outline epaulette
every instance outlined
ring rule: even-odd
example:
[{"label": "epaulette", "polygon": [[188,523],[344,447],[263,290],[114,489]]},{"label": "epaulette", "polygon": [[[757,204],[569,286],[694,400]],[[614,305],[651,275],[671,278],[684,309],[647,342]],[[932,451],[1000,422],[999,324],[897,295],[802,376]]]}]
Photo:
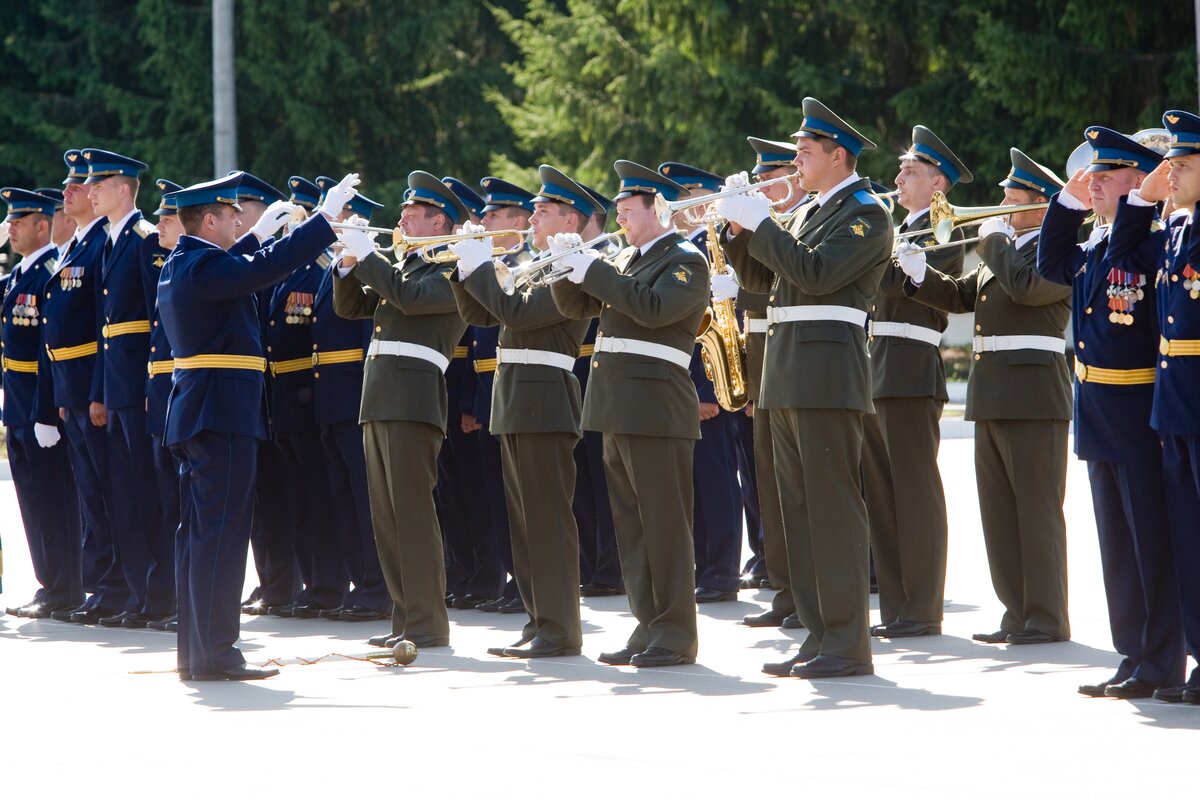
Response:
[{"label": "epaulette", "polygon": [[684,239],[678,243],[678,247],[685,252],[697,255],[702,255],[701,251],[696,246],[696,245],[689,240]]},{"label": "epaulette", "polygon": [[133,228],[134,232],[144,239],[157,230],[155,225],[144,219],[140,219],[135,224]]},{"label": "epaulette", "polygon": [[886,209],[886,205],[872,192],[868,190],[861,190],[854,193],[852,196],[860,205],[867,205],[873,203],[881,207]]},{"label": "epaulette", "polygon": [[324,269],[328,267],[332,261],[331,255],[327,252],[323,252],[316,260],[316,265],[322,269]]}]

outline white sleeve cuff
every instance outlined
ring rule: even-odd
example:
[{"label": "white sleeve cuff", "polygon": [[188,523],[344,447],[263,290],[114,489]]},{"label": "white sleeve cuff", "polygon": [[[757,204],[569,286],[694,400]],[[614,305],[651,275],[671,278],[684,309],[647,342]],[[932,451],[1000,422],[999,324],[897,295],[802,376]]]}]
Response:
[{"label": "white sleeve cuff", "polygon": [[1068,192],[1064,190],[1059,192],[1057,196],[1058,202],[1070,210],[1079,211],[1087,211],[1086,206],[1079,200]]},{"label": "white sleeve cuff", "polygon": [[1138,189],[1133,189],[1128,196],[1128,204],[1137,207],[1150,207],[1157,204],[1145,200],[1141,197]]}]

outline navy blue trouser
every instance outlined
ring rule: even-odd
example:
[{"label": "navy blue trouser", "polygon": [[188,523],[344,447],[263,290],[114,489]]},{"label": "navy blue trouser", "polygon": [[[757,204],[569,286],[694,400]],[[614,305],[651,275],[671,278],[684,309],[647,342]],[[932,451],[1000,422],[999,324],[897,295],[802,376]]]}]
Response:
[{"label": "navy blue trouser", "polygon": [[129,600],[129,591],[117,559],[110,510],[116,504],[109,475],[108,446],[105,428],[92,425],[87,407],[65,409],[64,438],[68,447],[67,452],[75,481],[83,524],[82,557],[83,590],[92,595],[87,604],[104,609],[120,610],[125,608]]},{"label": "navy blue trouser", "polygon": [[[1188,651],[1193,658],[1200,662],[1200,436],[1185,436],[1169,435],[1163,437],[1163,464],[1168,510],[1170,515],[1174,562],[1179,592],[1182,626]],[[1187,678],[1187,686],[1195,688],[1200,687],[1200,665]]]},{"label": "navy blue trouser", "polygon": [[742,410],[730,414],[733,428],[738,478],[747,539],[752,554],[742,571],[766,578],[767,574],[764,551],[763,530],[760,510],[754,452],[753,419]]},{"label": "navy blue trouser", "polygon": [[282,607],[297,599],[301,588],[298,566],[292,543],[284,491],[284,478],[281,473],[279,452],[273,441],[258,441],[258,467],[254,485],[255,509],[251,538],[255,567],[259,582],[248,599],[260,601],[267,607]]},{"label": "navy blue trouser", "polygon": [[481,430],[468,434],[463,432],[458,418],[452,418],[448,426],[446,439],[438,457],[438,474],[435,496],[443,536],[448,590],[452,594],[472,594],[484,597],[499,597],[505,582],[504,569],[497,550],[490,508],[484,497],[482,457],[480,450]]},{"label": "navy blue trouser", "polygon": [[332,608],[340,606],[348,590],[348,577],[340,555],[339,540],[331,523],[332,501],[326,476],[323,450],[318,429],[275,434],[274,438],[280,457],[280,473],[296,561],[304,587],[298,598],[298,602]]},{"label": "navy blue trouser", "polygon": [[362,431],[356,420],[321,426],[321,440],[324,453],[330,494],[336,503],[332,521],[346,571],[353,586],[342,603],[347,607],[359,606],[391,614],[392,603],[381,569],[371,520]]},{"label": "navy blue trouser", "polygon": [[739,588],[742,521],[742,501],[737,479],[733,419],[733,413],[722,411],[711,419],[701,422],[701,436],[693,451],[694,521],[693,533],[696,564],[696,584],[698,588],[705,588],[723,592],[735,591]]}]

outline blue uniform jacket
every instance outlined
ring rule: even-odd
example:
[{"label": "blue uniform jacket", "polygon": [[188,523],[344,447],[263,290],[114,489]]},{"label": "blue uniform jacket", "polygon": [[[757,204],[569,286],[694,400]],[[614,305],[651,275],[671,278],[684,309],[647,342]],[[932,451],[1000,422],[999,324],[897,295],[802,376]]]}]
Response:
[{"label": "blue uniform jacket", "polygon": [[[491,414],[493,389],[496,372],[494,364],[497,354],[500,326],[473,326],[468,330],[472,338],[467,380],[464,383],[464,399],[464,411],[473,415],[478,423],[485,428],[489,428]],[[491,362],[491,370],[476,372],[474,366],[476,361]]]},{"label": "blue uniform jacket", "polygon": [[270,386],[270,427],[273,433],[287,433],[314,429],[316,425],[314,395],[314,372],[312,368],[313,339],[311,330],[316,294],[325,271],[323,267],[329,260],[328,254],[322,254],[318,263],[305,264],[279,283],[272,296],[268,312],[266,348],[267,360],[282,369],[288,362],[303,361],[304,367],[274,374],[268,373]]},{"label": "blue uniform jacket", "polygon": [[[1052,282],[1072,286],[1072,332],[1076,361],[1091,367],[1125,370],[1153,368],[1159,339],[1153,284],[1148,282],[1142,287],[1145,298],[1134,305],[1132,325],[1111,322],[1108,303],[1109,271],[1115,266],[1108,257],[1110,242],[1107,237],[1091,244],[1077,244],[1079,230],[1088,212],[1065,208],[1054,195],[1041,228],[1037,265],[1038,273]],[[1112,385],[1075,380],[1075,452],[1082,460],[1127,463],[1160,461],[1160,444],[1150,425],[1153,384]]]},{"label": "blue uniform jacket", "polygon": [[[56,264],[57,250],[51,246],[20,274],[14,272],[8,276],[0,317],[2,321],[0,345],[4,361],[2,418],[5,426],[17,426],[38,422],[54,425],[59,421],[53,398],[53,389],[41,336],[44,289]],[[21,362],[19,366],[13,366],[12,361]]]},{"label": "blue uniform jacket", "polygon": [[[171,361],[171,348],[157,305],[157,284],[166,260],[171,253],[160,245],[157,232],[149,235],[144,241],[142,251],[143,284],[148,294],[151,326],[148,363]],[[147,414],[146,433],[160,438],[165,427],[167,401],[172,383],[172,375],[170,371],[152,375],[147,367],[145,390],[147,401],[146,408]]]},{"label": "blue uniform jacket", "polygon": [[[357,360],[324,364],[314,367],[315,418],[318,425],[330,425],[347,422],[357,424],[362,390],[364,361],[361,355]],[[333,277],[331,269],[324,269],[316,294],[311,331],[314,355],[359,350],[365,354],[372,334],[372,321],[368,319],[348,320],[338,316],[333,307]]]},{"label": "blue uniform jacket", "polygon": [[[79,242],[68,248],[67,254],[60,259],[58,273],[48,281],[43,295],[45,324],[42,334],[46,350],[76,347],[102,341],[96,299],[106,234],[104,218],[99,218]],[[99,356],[91,355],[57,360],[50,358],[49,370],[53,386],[54,405],[61,408],[86,408],[90,403],[103,401],[103,366]]]},{"label": "blue uniform jacket", "polygon": [[[143,239],[153,230],[143,220],[140,210],[135,212],[122,228],[103,263],[99,305],[102,325],[110,326],[120,323],[144,322],[145,328],[149,328],[149,311],[141,264]],[[102,337],[100,355],[103,365],[104,402],[107,407],[117,409],[144,406],[146,367],[149,350],[149,335],[147,331]]]},{"label": "blue uniform jacket", "polygon": [[[183,236],[164,266],[159,283],[159,310],[176,359],[201,355],[256,356],[262,352],[256,303],[253,293],[282,279],[301,265],[312,262],[337,238],[323,215],[315,215],[285,237],[249,256],[236,256],[196,237]],[[164,444],[178,444],[204,431],[268,438],[263,374],[247,369],[210,368],[177,370],[168,403]]]},{"label": "blue uniform jacket", "polygon": [[[1124,269],[1145,274],[1156,288],[1157,308],[1162,338],[1166,340],[1200,340],[1200,234],[1194,221],[1200,205],[1192,211],[1192,219],[1182,213],[1172,214],[1163,226],[1155,208],[1129,205],[1123,197],[1114,227],[1112,248],[1114,261]],[[1200,358],[1195,355],[1172,355],[1161,352],[1161,345],[1156,360],[1152,425],[1162,435],[1199,436],[1200,430]]]}]

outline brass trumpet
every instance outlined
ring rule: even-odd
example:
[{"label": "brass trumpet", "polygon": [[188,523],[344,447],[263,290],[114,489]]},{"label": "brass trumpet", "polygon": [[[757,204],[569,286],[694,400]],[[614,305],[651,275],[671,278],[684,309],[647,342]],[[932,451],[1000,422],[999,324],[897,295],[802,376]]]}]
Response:
[{"label": "brass trumpet", "polygon": [[989,218],[999,216],[1030,211],[1043,210],[1048,207],[1046,203],[1036,203],[1017,205],[1006,205],[967,207],[951,205],[943,193],[935,192],[931,198],[930,213],[931,227],[914,231],[907,231],[895,235],[895,239],[910,239],[932,233],[939,244],[945,245],[950,243],[950,238],[954,230],[960,227],[978,224]]},{"label": "brass trumpet", "polygon": [[452,243],[469,239],[495,238],[506,236],[518,236],[520,241],[509,247],[493,247],[493,257],[497,258],[518,253],[524,249],[525,238],[532,234],[532,228],[521,230],[507,229],[466,234],[452,234],[424,237],[413,237],[405,235],[400,227],[388,228],[355,225],[351,223],[335,222],[330,225],[336,230],[358,230],[375,233],[392,234],[392,244],[390,248],[377,247],[378,252],[392,252],[397,259],[402,259],[409,250],[420,249],[422,258],[432,263],[451,263],[459,259],[451,250],[437,250],[433,249]]},{"label": "brass trumpet", "polygon": [[785,197],[771,204],[776,207],[785,208],[795,193],[794,175],[787,175],[755,183],[750,183],[743,187],[722,190],[712,194],[675,201],[668,201],[660,194],[655,195],[655,212],[661,225],[669,226],[672,217],[677,213],[683,213],[686,222],[694,227],[706,224],[710,221],[719,222],[724,219],[711,213],[698,216],[690,210],[727,196],[754,192],[764,187],[788,181],[789,191]]},{"label": "brass trumpet", "polygon": [[598,249],[603,257],[610,258],[618,254],[623,246],[619,233],[604,234],[557,254],[552,254],[548,251],[527,264],[511,268],[501,263],[494,264],[494,274],[501,289],[507,296],[525,288],[534,288],[551,285],[565,278],[572,270],[568,268],[549,269],[556,263],[566,256],[588,249]]}]

